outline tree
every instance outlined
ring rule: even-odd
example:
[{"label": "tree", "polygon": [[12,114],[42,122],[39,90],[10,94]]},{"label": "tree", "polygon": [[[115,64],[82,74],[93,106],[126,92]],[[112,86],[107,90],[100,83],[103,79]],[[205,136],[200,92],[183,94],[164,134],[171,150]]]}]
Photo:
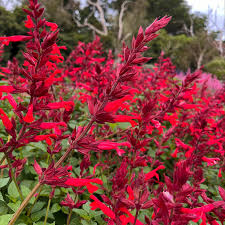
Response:
[{"label": "tree", "polygon": [[216,75],[217,78],[221,80],[225,80],[225,61],[224,57],[215,57],[215,58],[205,65],[204,69],[205,71],[210,73]]},{"label": "tree", "polygon": [[[5,7],[0,7],[0,35],[3,36],[8,36],[20,34],[21,35],[26,34],[26,30],[23,22],[26,18],[24,15],[24,13],[20,7],[16,7],[13,11],[9,11],[4,8]],[[19,49],[23,48],[23,44],[18,42],[13,42],[15,43],[12,43],[8,46],[4,48],[4,50],[3,59],[1,63],[5,64],[8,60],[12,60],[13,58],[14,57],[21,58],[22,55]]]}]

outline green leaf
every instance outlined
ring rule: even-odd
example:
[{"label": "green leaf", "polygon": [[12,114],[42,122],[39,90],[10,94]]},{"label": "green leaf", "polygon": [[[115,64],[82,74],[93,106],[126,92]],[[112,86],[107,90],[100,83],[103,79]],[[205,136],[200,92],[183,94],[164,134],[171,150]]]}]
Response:
[{"label": "green leaf", "polygon": [[[44,225],[44,222],[36,222],[38,223],[33,223],[33,225]],[[46,223],[46,225],[55,225],[55,222],[51,223]]]},{"label": "green leaf", "polygon": [[82,225],[97,225],[97,223],[93,221],[89,221],[81,220]]},{"label": "green leaf", "polygon": [[37,204],[36,202],[31,212],[32,213],[34,213],[41,210],[44,206],[44,205],[47,203],[43,202],[38,201]]},{"label": "green leaf", "polygon": [[101,211],[97,211],[91,210],[90,203],[91,202],[88,202],[86,203],[82,206],[83,208],[88,214],[91,218],[96,218],[96,217],[101,215],[104,213]]},{"label": "green leaf", "polygon": [[41,142],[36,142],[29,145],[31,146],[35,149],[38,149],[43,151],[43,149],[46,149],[46,145]]},{"label": "green leaf", "polygon": [[7,185],[7,184],[10,179],[9,177],[7,178],[0,178],[0,188],[1,188]]},{"label": "green leaf", "polygon": [[61,206],[57,203],[53,204],[53,205],[51,209],[51,213],[55,213],[59,211],[61,208]]},{"label": "green leaf", "polygon": [[16,203],[8,203],[8,205],[15,213],[21,204],[21,201],[17,201]]},{"label": "green leaf", "polygon": [[9,184],[8,191],[9,196],[13,198],[14,199],[18,199],[19,198],[19,194],[17,190],[16,185],[15,186],[14,182],[12,182]]},{"label": "green leaf", "polygon": [[0,194],[0,201],[4,201],[1,191]]},{"label": "green leaf", "polygon": [[76,217],[72,219],[70,223],[70,225],[81,225],[80,218],[78,217]]},{"label": "green leaf", "polygon": [[13,214],[8,214],[0,216],[0,224],[3,225],[8,225],[8,224],[10,220],[13,216]]},{"label": "green leaf", "polygon": [[65,214],[69,214],[69,210],[68,207],[62,207],[62,212]]},{"label": "green leaf", "polygon": [[119,128],[124,129],[129,129],[127,128],[131,127],[130,123],[126,122],[122,123],[119,123],[118,126]]},{"label": "green leaf", "polygon": [[8,213],[8,207],[4,201],[0,201],[0,215],[4,215]]},{"label": "green leaf", "polygon": [[[28,196],[31,191],[27,186],[22,185],[21,187],[21,191],[23,196],[24,197]],[[32,204],[34,203],[35,199],[35,197],[32,197],[29,202]]]},{"label": "green leaf", "polygon": [[86,220],[90,220],[91,218],[85,210],[81,209],[73,209],[73,211],[79,215],[81,217]]},{"label": "green leaf", "polygon": [[90,210],[90,202],[87,202],[82,206],[85,211],[90,212],[91,208]]},{"label": "green leaf", "polygon": [[74,120],[71,120],[68,124],[71,129],[74,129],[77,124],[78,123]]},{"label": "green leaf", "polygon": [[39,221],[42,217],[44,217],[46,213],[46,209],[42,209],[41,211],[36,212],[32,214],[31,215],[31,219],[35,222]]}]

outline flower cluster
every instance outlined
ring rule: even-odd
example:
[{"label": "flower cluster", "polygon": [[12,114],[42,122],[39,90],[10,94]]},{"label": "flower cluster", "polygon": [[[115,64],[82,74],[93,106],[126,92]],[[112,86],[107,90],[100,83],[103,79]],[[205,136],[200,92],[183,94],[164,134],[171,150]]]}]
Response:
[{"label": "flower cluster", "polygon": [[[141,26],[136,37],[133,37],[130,48],[124,44],[122,48],[121,61],[115,66],[112,52],[104,53],[99,37],[87,44],[80,42],[65,60],[60,51],[67,47],[58,45],[58,36],[59,30],[57,24],[47,21],[43,18],[44,10],[36,0],[29,0],[29,7],[23,11],[28,15],[24,25],[28,30],[27,35],[0,37],[1,49],[12,42],[25,42],[24,61],[22,65],[15,59],[5,67],[1,67],[0,99],[1,103],[0,114],[2,133],[0,140],[0,151],[3,155],[0,167],[3,171],[9,170],[9,176],[20,191],[26,170],[32,164],[37,177],[31,179],[37,184],[15,213],[9,224],[13,224],[40,187],[50,186],[52,191],[49,197],[48,211],[50,203],[54,196],[62,205],[62,214],[68,214],[67,225],[73,217],[72,212],[78,212],[89,205],[91,211],[100,210],[99,224],[120,225],[132,224],[137,225],[145,224],[150,225],[163,224],[183,225],[201,221],[201,224],[223,224],[225,220],[225,191],[222,186],[225,169],[225,135],[224,84],[220,83],[218,90],[212,92],[203,78],[202,71],[189,72],[182,78],[176,74],[176,69],[169,58],[162,53],[152,69],[142,66],[151,59],[142,56],[148,49],[147,44],[157,37],[157,31],[166,26],[172,18],[166,16],[156,20],[144,30]],[[206,189],[206,185],[216,188],[217,195]],[[207,176],[210,172],[217,175],[213,182]],[[57,197],[56,188],[67,196]],[[53,220],[46,214],[45,222]],[[40,188],[35,203],[41,194]],[[82,215],[80,219],[90,218]],[[217,186],[213,185],[216,179]],[[29,210],[28,215],[33,211]]]}]

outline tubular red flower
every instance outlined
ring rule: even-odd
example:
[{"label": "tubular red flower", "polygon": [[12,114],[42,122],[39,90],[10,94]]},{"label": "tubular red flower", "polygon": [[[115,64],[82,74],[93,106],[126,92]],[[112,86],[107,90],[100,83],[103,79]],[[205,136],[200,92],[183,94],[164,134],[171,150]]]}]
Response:
[{"label": "tubular red flower", "polygon": [[25,27],[30,28],[34,28],[35,26],[30,16],[28,14],[27,16],[27,20],[25,22]]},{"label": "tubular red flower", "polygon": [[89,197],[95,201],[91,203],[90,206],[91,206],[91,210],[94,210],[98,208],[102,210],[103,213],[112,219],[115,219],[115,214],[111,209],[101,202],[98,198],[93,195],[92,195]]},{"label": "tubular red flower", "polygon": [[86,186],[89,192],[92,193],[98,190],[98,187],[91,184],[91,183],[95,183],[98,184],[103,185],[103,184],[102,180],[101,180],[97,178],[90,179],[74,178],[69,178],[65,183],[65,184],[70,186],[79,187]]},{"label": "tubular red flower", "polygon": [[165,166],[162,165],[160,166],[146,174],[145,175],[145,181],[147,181],[153,177],[155,176],[159,181],[159,176],[156,172],[161,169],[165,169]]},{"label": "tubular red flower", "polygon": [[16,36],[2,37],[0,37],[0,40],[6,40],[10,42],[18,42],[31,40],[33,37],[31,36],[17,35]]},{"label": "tubular red flower", "polygon": [[140,119],[140,118],[139,116],[135,116],[121,115],[116,115],[114,119],[115,122],[129,122],[133,128],[134,127],[137,125],[137,122],[133,120],[136,119]]},{"label": "tubular red flower", "polygon": [[6,129],[11,130],[13,126],[10,120],[4,111],[0,108],[0,118],[1,118],[4,125]]},{"label": "tubular red flower", "polygon": [[65,109],[67,110],[65,111],[70,111],[74,106],[75,105],[74,102],[70,101],[64,101],[60,102],[48,103],[47,106],[52,109],[66,108]]},{"label": "tubular red flower", "polygon": [[45,25],[50,27],[51,29],[51,31],[56,31],[58,29],[58,25],[55,23],[50,22],[46,21],[45,20]]},{"label": "tubular red flower", "polygon": [[221,160],[219,159],[221,158],[208,158],[204,156],[203,155],[202,160],[205,162],[207,162],[207,166],[212,166],[218,163],[216,162]]},{"label": "tubular red flower", "polygon": [[25,117],[23,118],[25,122],[30,123],[32,123],[34,121],[33,112],[33,104],[30,104],[28,108],[28,111]]},{"label": "tubular red flower", "polygon": [[9,93],[13,92],[15,89],[11,86],[7,86],[3,85],[1,86],[0,87],[0,92],[4,92]]},{"label": "tubular red flower", "polygon": [[58,136],[55,134],[50,134],[46,135],[39,135],[34,138],[34,139],[38,141],[42,141],[45,140],[48,145],[52,145],[52,140],[51,142],[50,136],[51,138],[55,138]]},{"label": "tubular red flower", "polygon": [[130,100],[133,98],[130,96],[126,96],[122,98],[108,103],[107,104],[104,109],[106,112],[110,112],[117,111],[120,107],[124,108],[126,106],[122,103],[125,101]]},{"label": "tubular red flower", "polygon": [[58,128],[58,126],[60,126],[67,127],[66,123],[62,122],[44,122],[40,124],[40,128],[45,129],[49,129]]}]

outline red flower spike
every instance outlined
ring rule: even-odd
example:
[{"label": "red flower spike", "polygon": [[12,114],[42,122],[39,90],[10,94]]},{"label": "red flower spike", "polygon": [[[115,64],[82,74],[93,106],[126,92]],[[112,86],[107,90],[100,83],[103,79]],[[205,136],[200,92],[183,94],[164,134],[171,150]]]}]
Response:
[{"label": "red flower spike", "polygon": [[68,192],[67,195],[67,196],[63,202],[62,200],[60,204],[63,206],[66,206],[70,208],[71,209],[73,209],[75,205],[74,201],[73,200],[69,194]]},{"label": "red flower spike", "polygon": [[32,123],[34,121],[33,112],[33,104],[31,104],[30,106],[29,104],[28,111],[25,117],[23,118],[25,122],[30,123]]},{"label": "red flower spike", "polygon": [[157,18],[151,25],[147,27],[145,31],[145,35],[149,35],[154,33],[161,29],[167,25],[171,19],[171,17],[164,16],[163,18],[159,19]]},{"label": "red flower spike", "polygon": [[90,198],[95,201],[90,204],[91,208],[91,210],[95,210],[95,209],[99,208],[104,214],[112,219],[115,219],[115,214],[111,209],[101,202],[98,198],[93,195],[90,196]]}]

